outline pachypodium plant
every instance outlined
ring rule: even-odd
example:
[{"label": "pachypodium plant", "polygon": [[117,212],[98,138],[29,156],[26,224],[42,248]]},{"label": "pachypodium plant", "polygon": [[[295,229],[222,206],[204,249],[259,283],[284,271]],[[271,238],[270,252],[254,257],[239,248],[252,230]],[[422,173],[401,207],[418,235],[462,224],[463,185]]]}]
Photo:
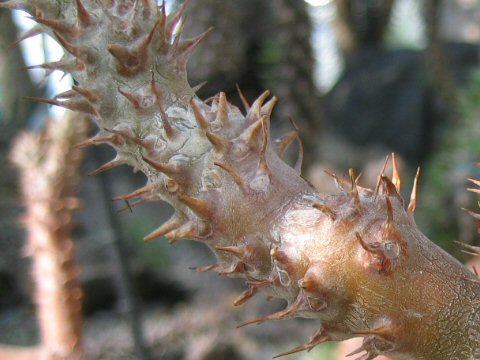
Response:
[{"label": "pachypodium plant", "polygon": [[246,279],[247,290],[234,301],[238,306],[259,292],[287,300],[288,304],[285,310],[245,323],[249,324],[300,317],[320,319],[319,328],[307,342],[278,356],[311,349],[322,342],[364,337],[363,344],[355,353],[362,360],[370,360],[382,353],[393,359],[480,359],[480,284],[474,274],[426,238],[415,226],[416,184],[406,210],[400,191],[400,178],[396,170],[391,177],[381,174],[375,190],[359,187],[354,171],[350,171],[351,182],[336,179],[341,190],[337,195],[319,195],[300,174],[300,161],[293,169],[280,158],[283,150],[296,136],[292,133],[277,141],[270,140],[269,121],[276,99],[265,92],[251,104],[246,103],[244,113],[229,103],[223,93],[207,101],[200,100],[188,83],[185,68],[188,58],[207,33],[185,40],[181,34],[184,6],[168,16],[164,7],[151,0],[11,0],[0,4],[5,8],[25,10],[39,23],[38,29],[55,37],[67,53],[60,61],[36,66],[48,71],[59,70],[72,74],[78,85],[54,98],[36,100],[89,114],[99,126],[98,134],[81,145],[110,144],[117,152],[115,159],[96,170],[94,174],[126,163],[144,173],[149,180],[144,187],[117,198],[135,203],[161,199],[175,207],[174,217],[145,237],[147,241],[164,236],[171,242],[181,239],[200,240],[210,247],[218,259],[218,264],[196,269]]},{"label": "pachypodium plant", "polygon": [[[70,113],[59,121],[48,121],[45,132],[38,134],[27,132],[21,134],[16,140],[12,150],[12,162],[18,166],[21,175],[20,188],[26,211],[23,221],[28,233],[26,251],[32,258],[32,275],[35,286],[35,298],[41,341],[39,347],[29,348],[12,348],[9,353],[2,352],[4,348],[0,346],[0,359],[82,359],[84,356],[82,344],[82,302],[83,294],[79,283],[77,266],[75,260],[75,247],[71,235],[73,210],[79,207],[79,202],[75,196],[83,154],[82,149],[74,148],[75,144],[86,138],[87,124],[85,117]],[[20,351],[24,351],[24,355],[20,356]]]}]

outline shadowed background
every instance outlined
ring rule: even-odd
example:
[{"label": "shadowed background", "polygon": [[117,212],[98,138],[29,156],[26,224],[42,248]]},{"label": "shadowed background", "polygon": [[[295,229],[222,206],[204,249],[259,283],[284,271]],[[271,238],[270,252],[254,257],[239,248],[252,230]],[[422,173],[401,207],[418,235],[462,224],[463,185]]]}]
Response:
[{"label": "shadowed background", "polygon": [[[304,174],[322,192],[335,192],[334,184],[322,170],[328,169],[343,174],[352,166],[363,173],[360,184],[373,187],[387,154],[394,151],[400,155],[407,196],[417,165],[423,168],[418,215],[419,227],[431,238],[463,261],[468,260],[453,243],[453,239],[478,244],[473,222],[459,208],[475,206],[475,198],[466,193],[466,177],[479,177],[475,164],[480,158],[479,126],[480,74],[478,70],[480,31],[480,2],[476,0],[434,1],[393,0],[381,1],[312,0],[308,3],[296,0],[192,0],[187,12],[186,37],[198,34],[213,25],[215,29],[190,61],[190,82],[194,85],[207,81],[198,94],[205,99],[223,90],[230,101],[242,107],[237,85],[249,101],[268,88],[279,100],[272,119],[273,132],[278,135],[292,130],[289,117],[298,124],[305,149]],[[77,194],[83,205],[74,217],[72,236],[75,241],[80,281],[84,291],[83,313],[85,318],[84,342],[87,359],[266,359],[306,340],[317,326],[314,321],[294,320],[237,330],[235,324],[280,309],[283,304],[260,297],[237,309],[231,303],[243,289],[243,284],[214,275],[193,273],[187,267],[207,265],[215,260],[203,245],[191,242],[180,242],[171,247],[162,239],[144,245],[141,239],[170,214],[172,209],[164,203],[145,204],[131,209],[111,200],[115,195],[127,193],[143,184],[144,178],[124,167],[93,177],[85,176],[113,156],[111,149],[100,147],[86,151]],[[9,12],[0,10],[0,159],[4,170],[0,180],[2,199],[0,203],[0,342],[20,346],[33,345],[38,342],[39,332],[36,319],[29,260],[23,256],[24,231],[17,220],[23,212],[18,195],[16,171],[7,161],[11,141],[21,129],[42,129],[51,108],[23,100],[24,95],[51,95],[53,81],[41,82],[43,71],[32,73],[18,70],[24,61],[18,48],[10,49],[17,36]],[[308,353],[290,356],[299,359],[342,359],[328,343]],[[45,51],[48,59],[48,40],[38,35],[35,40],[39,45],[28,65],[41,63],[40,53]],[[296,160],[298,149],[294,145],[289,156],[293,164]],[[49,116],[63,117],[55,112]]]}]

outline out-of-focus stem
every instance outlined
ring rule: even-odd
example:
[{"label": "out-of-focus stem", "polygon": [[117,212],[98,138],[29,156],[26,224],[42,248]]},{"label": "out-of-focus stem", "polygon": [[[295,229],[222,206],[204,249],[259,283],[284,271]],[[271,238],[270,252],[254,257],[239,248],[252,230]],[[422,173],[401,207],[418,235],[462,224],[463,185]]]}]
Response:
[{"label": "out-of-focus stem", "polygon": [[83,354],[81,342],[82,330],[82,292],[78,280],[78,272],[74,256],[74,243],[70,235],[72,227],[72,211],[80,205],[75,196],[78,177],[78,171],[82,158],[82,150],[73,147],[84,138],[86,131],[86,123],[80,116],[70,114],[61,120],[49,121],[45,132],[38,134],[25,132],[18,137],[12,150],[12,159],[20,170],[21,181],[20,189],[26,211],[23,221],[27,230],[26,253],[32,257],[32,274],[35,285],[35,299],[41,337],[41,359],[81,359]]}]

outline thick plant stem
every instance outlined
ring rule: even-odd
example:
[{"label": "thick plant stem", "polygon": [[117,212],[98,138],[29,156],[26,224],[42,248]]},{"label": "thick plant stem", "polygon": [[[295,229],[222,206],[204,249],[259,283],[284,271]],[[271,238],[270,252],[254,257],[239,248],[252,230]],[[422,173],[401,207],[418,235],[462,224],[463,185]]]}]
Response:
[{"label": "thick plant stem", "polygon": [[164,236],[171,242],[186,238],[203,242],[215,252],[218,263],[197,270],[244,278],[248,288],[234,303],[239,306],[260,291],[289,302],[285,310],[248,322],[243,325],[301,317],[320,319],[319,329],[306,343],[280,355],[310,349],[323,342],[363,336],[363,345],[355,352],[360,360],[368,360],[384,354],[393,359],[466,360],[480,358],[480,284],[473,274],[427,239],[417,228],[413,216],[416,207],[418,176],[408,207],[400,195],[400,177],[396,170],[391,178],[382,173],[376,190],[361,188],[352,169],[348,182],[333,176],[341,193],[327,196],[318,194],[300,174],[301,160],[292,168],[280,158],[283,151],[297,136],[287,136],[274,143],[269,137],[269,120],[275,101],[266,91],[252,104],[245,103],[245,113],[229,104],[223,92],[206,102],[199,100],[187,81],[185,66],[189,56],[205,35],[187,41],[176,33],[185,7],[169,16],[152,1],[120,2],[31,0],[27,2],[12,0],[2,5],[9,8],[22,7],[34,14],[47,31],[55,36],[68,53],[59,65],[40,65],[47,68],[55,66],[72,73],[80,85],[52,100],[39,100],[90,114],[99,126],[99,133],[82,145],[109,143],[117,152],[116,157],[92,173],[98,173],[126,163],[143,172],[149,180],[144,187],[115,198],[132,204],[161,199],[175,207],[174,217],[144,238],[148,240]]},{"label": "thick plant stem", "polygon": [[80,359],[82,355],[82,291],[78,282],[76,262],[74,256],[74,243],[70,236],[72,225],[72,210],[78,207],[78,201],[75,196],[82,150],[72,148],[86,135],[86,123],[84,119],[70,114],[62,120],[50,121],[44,134],[23,133],[17,140],[12,151],[12,159],[21,170],[21,191],[26,210],[24,221],[28,235],[27,253],[33,258],[32,273],[35,286],[35,298],[41,338],[41,359]]}]

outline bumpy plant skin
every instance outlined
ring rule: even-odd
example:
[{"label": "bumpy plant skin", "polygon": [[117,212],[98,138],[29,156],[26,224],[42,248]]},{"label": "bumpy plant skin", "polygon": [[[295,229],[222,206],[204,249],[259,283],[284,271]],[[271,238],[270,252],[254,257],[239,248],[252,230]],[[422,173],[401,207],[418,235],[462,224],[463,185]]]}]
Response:
[{"label": "bumpy plant skin", "polygon": [[286,310],[250,322],[306,317],[321,320],[321,325],[309,341],[285,354],[311,349],[319,343],[363,336],[363,346],[355,353],[362,360],[373,359],[382,353],[393,359],[480,359],[480,285],[473,274],[427,239],[416,227],[413,217],[416,189],[407,211],[399,194],[400,180],[395,170],[392,180],[383,174],[375,191],[358,187],[352,170],[350,184],[338,183],[342,190],[338,195],[320,196],[300,175],[300,161],[293,169],[278,156],[295,137],[294,132],[275,143],[269,138],[269,119],[275,100],[264,93],[250,106],[246,103],[246,114],[229,104],[222,93],[205,103],[198,99],[186,80],[185,65],[190,54],[204,36],[185,41],[174,32],[181,19],[184,8],[169,16],[152,1],[79,0],[75,1],[13,0],[2,4],[3,7],[24,9],[32,15],[46,32],[58,39],[68,53],[61,62],[39,66],[48,70],[57,69],[71,73],[80,85],[52,100],[40,100],[90,114],[99,126],[99,133],[82,145],[108,143],[116,149],[117,157],[93,173],[127,163],[148,177],[146,186],[118,199],[139,202],[161,199],[174,205],[174,217],[144,238],[148,241],[164,235],[168,240],[189,239],[204,242],[216,253],[218,264],[198,269],[246,279],[247,289],[234,303],[240,305],[258,292],[285,299],[288,303]]}]

